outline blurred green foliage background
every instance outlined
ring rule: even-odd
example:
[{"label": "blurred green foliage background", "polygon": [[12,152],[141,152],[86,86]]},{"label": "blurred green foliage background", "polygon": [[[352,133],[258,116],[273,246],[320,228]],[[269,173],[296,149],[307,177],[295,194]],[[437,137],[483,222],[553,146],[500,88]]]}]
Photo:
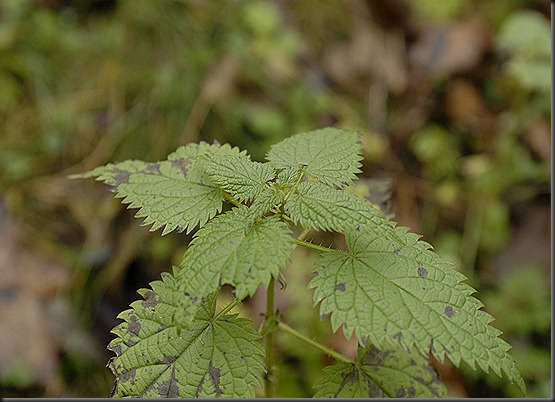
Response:
[{"label": "blurred green foliage background", "polygon": [[[0,4],[0,324],[4,338],[0,347],[0,396],[108,397],[114,380],[105,365],[111,354],[105,350],[118,313],[138,296],[135,291],[178,262],[191,236],[173,233],[163,237],[149,232],[99,183],[70,181],[65,177],[113,161],[129,159],[160,160],[182,144],[201,140],[227,142],[247,150],[255,160],[262,160],[270,145],[292,134],[331,125],[359,131],[364,143],[363,194],[388,194],[371,179],[388,179],[394,193],[390,203],[395,220],[417,232],[467,277],[511,345],[529,389],[527,397],[551,397],[551,137],[551,62],[550,3],[546,0],[378,0],[248,0],[226,1],[179,0],[3,0]],[[277,298],[284,316],[299,330],[347,354],[354,351],[354,344],[329,331],[328,321],[321,322],[305,284],[310,279],[312,255],[299,252],[287,270],[288,288]],[[284,335],[278,336],[280,397],[310,397],[327,358]],[[436,365],[452,397],[514,397],[517,391],[497,377],[467,368]],[[264,299],[255,297],[245,304],[243,313],[258,322]]]}]

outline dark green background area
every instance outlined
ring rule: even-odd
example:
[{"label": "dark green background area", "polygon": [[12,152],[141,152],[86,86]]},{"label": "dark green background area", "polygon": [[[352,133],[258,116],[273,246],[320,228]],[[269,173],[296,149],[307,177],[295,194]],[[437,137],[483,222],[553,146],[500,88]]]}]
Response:
[{"label": "dark green background area", "polygon": [[[140,296],[135,291],[179,263],[192,235],[151,233],[103,186],[92,181],[67,180],[67,176],[115,161],[138,159],[150,162],[161,160],[181,145],[200,141],[228,143],[248,151],[254,160],[263,160],[271,144],[298,132],[333,126],[361,132],[364,161],[358,192],[382,206],[394,220],[418,233],[467,277],[509,343],[528,387],[528,398],[551,396],[550,234],[551,230],[551,68],[550,3],[546,0],[378,0],[227,1],[169,0],[4,0],[0,2],[0,333],[0,395],[6,397],[108,397],[115,378],[104,365],[113,354],[105,349],[118,313]],[[311,278],[313,255],[299,251],[286,271],[287,289],[277,295],[276,302],[291,326],[339,351],[350,354],[354,343],[345,341],[341,333],[331,334],[328,320],[320,321],[306,285]],[[279,397],[310,397],[329,359],[284,334],[277,335]],[[493,374],[436,364],[451,397],[515,397],[519,392]],[[264,298],[255,296],[243,305],[241,314],[259,322]],[[324,233],[313,240],[329,244],[342,239]]]}]

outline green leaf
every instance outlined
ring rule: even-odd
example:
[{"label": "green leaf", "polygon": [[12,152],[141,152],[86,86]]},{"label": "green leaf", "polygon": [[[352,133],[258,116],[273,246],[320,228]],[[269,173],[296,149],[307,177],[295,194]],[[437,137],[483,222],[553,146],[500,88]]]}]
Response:
[{"label": "green leaf", "polygon": [[266,163],[253,162],[247,155],[208,155],[202,159],[202,164],[205,168],[213,182],[217,184],[239,201],[247,201],[257,197],[260,192],[264,189],[266,183],[275,177],[275,170],[270,164]]},{"label": "green leaf", "polygon": [[[137,331],[133,330],[133,323],[137,319],[131,319],[130,314],[138,315],[142,318],[150,321],[149,325],[151,325],[150,331],[156,331],[161,330],[161,326],[167,326],[167,323],[177,326],[180,330],[189,327],[198,311],[199,306],[204,299],[184,294],[179,289],[175,279],[176,271],[174,266],[174,275],[165,272],[161,273],[162,281],[155,281],[150,283],[151,289],[139,289],[138,292],[144,299],[143,301],[136,301],[131,304],[132,310],[126,310],[117,317],[126,320],[130,325],[119,325],[111,331],[118,336],[124,347],[129,347],[140,341]],[[143,329],[145,324],[143,321]]]},{"label": "green leaf", "polygon": [[494,319],[480,308],[484,305],[472,295],[476,290],[461,281],[467,279],[429,249],[430,245],[419,240],[419,235],[406,233],[406,228],[395,228],[393,223],[384,220],[380,226],[373,223],[348,229],[345,234],[349,252],[333,251],[323,254],[318,263],[321,267],[309,286],[315,288],[314,303],[321,302],[320,311],[323,317],[331,314],[331,321],[334,332],[341,325],[348,338],[354,331],[362,344],[369,342],[380,348],[385,348],[389,345],[398,345],[408,351],[414,346],[422,355],[430,352],[443,363],[445,354],[457,367],[462,359],[473,368],[477,365],[487,372],[491,368],[499,376],[504,372],[511,382],[515,380],[524,393],[525,386],[514,361],[507,352],[511,347],[498,337],[502,332],[488,325]]},{"label": "green leaf", "polygon": [[337,128],[326,128],[294,135],[272,146],[266,157],[276,169],[282,169],[303,167],[306,175],[317,179],[330,186],[344,187],[356,179],[356,174],[360,172],[361,146],[357,133]]},{"label": "green leaf", "polygon": [[198,225],[202,226],[210,219],[221,211],[224,199],[222,191],[212,183],[204,171],[198,168],[196,158],[200,155],[210,154],[219,155],[239,155],[239,150],[228,145],[223,146],[201,143],[184,146],[168,156],[168,161],[149,163],[138,161],[128,161],[99,167],[88,173],[70,176],[74,178],[94,177],[113,187],[112,191],[117,193],[116,197],[123,198],[122,202],[128,204],[130,208],[140,208],[135,217],[144,219],[143,225],[152,225],[150,232],[163,227],[162,236],[174,230],[190,232]]},{"label": "green leaf", "polygon": [[276,277],[279,271],[279,267],[283,267],[292,252],[290,232],[286,225],[281,221],[273,217],[254,219],[247,207],[239,207],[232,210],[213,219],[203,228],[197,232],[181,264],[185,287],[184,291],[192,295],[203,296],[212,292],[224,284],[229,284],[235,286],[237,295],[241,296],[246,292],[253,294],[261,283],[268,284],[271,276]]},{"label": "green leaf", "polygon": [[358,365],[342,363],[327,367],[323,370],[327,375],[314,385],[317,390],[314,398],[381,398],[390,397],[394,398],[419,397],[430,398],[447,396],[447,389],[439,379],[436,371],[423,356],[415,351],[408,353],[397,348],[388,347],[387,349],[381,350],[371,345],[358,349]]},{"label": "green leaf", "polygon": [[152,282],[152,290],[141,289],[144,300],[132,303],[132,309],[122,312],[118,317],[125,321],[112,330],[117,336],[107,348],[117,353],[108,364],[117,379],[111,396],[156,398],[165,397],[254,397],[254,386],[262,386],[261,376],[264,370],[263,349],[257,341],[260,337],[251,327],[251,321],[232,315],[214,316],[216,301],[215,294],[211,295],[200,306],[194,322],[187,330],[180,331],[172,313],[176,308],[176,282],[173,276],[166,274],[162,281]]},{"label": "green leaf", "polygon": [[281,190],[277,190],[272,186],[267,188],[266,188],[258,195],[249,208],[249,213],[253,218],[257,218],[262,216],[276,206],[283,202],[284,194]]},{"label": "green leaf", "polygon": [[279,188],[283,189],[296,185],[299,180],[302,173],[300,167],[288,167],[283,169],[279,172],[277,176],[276,183]]},{"label": "green leaf", "polygon": [[[216,142],[212,145],[202,141],[199,143],[191,143],[180,147],[175,151],[168,155],[168,160],[182,160],[187,165],[194,161],[197,156],[206,155],[215,155],[220,156],[231,155],[245,155],[247,151],[241,151],[236,147],[232,147],[228,144],[221,145]],[[190,172],[188,176],[192,176]]]},{"label": "green leaf", "polygon": [[298,188],[298,192],[291,195],[285,206],[291,218],[295,224],[322,230],[333,231],[341,231],[347,226],[355,226],[373,220],[378,222],[382,220],[380,211],[373,207],[364,199],[348,191],[334,189],[328,186],[318,182],[302,182]]}]

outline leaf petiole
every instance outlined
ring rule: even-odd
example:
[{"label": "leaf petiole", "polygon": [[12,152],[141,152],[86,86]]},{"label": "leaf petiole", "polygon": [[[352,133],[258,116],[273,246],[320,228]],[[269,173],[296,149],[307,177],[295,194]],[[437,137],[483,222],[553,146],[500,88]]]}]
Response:
[{"label": "leaf petiole", "polygon": [[308,242],[295,238],[291,240],[296,244],[316,251],[325,252],[329,252],[334,250],[332,249],[321,246]]},{"label": "leaf petiole", "polygon": [[236,298],[222,309],[214,318],[214,321],[216,321],[224,315],[226,314],[233,309],[233,308],[242,303],[242,301],[250,294],[247,292],[240,298]]},{"label": "leaf petiole", "polygon": [[336,360],[342,362],[351,364],[356,365],[356,362],[341,354],[323,345],[308,338],[294,329],[290,327],[278,319],[277,322],[278,328],[304,342],[309,344],[325,353]]},{"label": "leaf petiole", "polygon": [[303,177],[304,177],[305,167],[302,167],[299,173],[299,176],[296,182],[291,188],[285,196],[283,202],[283,204],[285,204],[293,193],[296,191],[299,186],[301,182]]},{"label": "leaf petiole", "polygon": [[225,199],[237,207],[244,205],[241,203],[233,197],[228,193],[226,191],[222,191],[222,193]]}]

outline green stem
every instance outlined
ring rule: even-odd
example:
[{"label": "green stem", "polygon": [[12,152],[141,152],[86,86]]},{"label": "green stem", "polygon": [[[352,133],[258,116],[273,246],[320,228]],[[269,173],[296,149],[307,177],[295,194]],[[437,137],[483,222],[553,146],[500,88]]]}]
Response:
[{"label": "green stem", "polygon": [[298,236],[297,240],[304,241],[304,240],[311,230],[311,228],[307,228]]},{"label": "green stem", "polygon": [[283,204],[285,204],[293,193],[296,191],[304,176],[304,172],[305,168],[302,168],[299,173],[299,177],[296,182],[285,196],[283,202]]},{"label": "green stem", "polygon": [[[265,398],[272,398],[273,396],[273,331],[271,330],[265,334],[265,345],[266,365],[267,371],[265,377]],[[274,289],[275,281],[274,277],[272,277],[268,286],[267,295],[266,315],[265,320],[275,319],[274,314],[274,297],[275,293]]]},{"label": "green stem", "polygon": [[214,321],[216,321],[233,309],[233,308],[242,303],[241,302],[250,294],[247,291],[241,298],[237,298],[235,299],[227,305],[214,317]]},{"label": "green stem", "polygon": [[227,201],[228,201],[234,205],[238,207],[242,206],[243,204],[238,201],[229,194],[227,192],[223,191],[223,194]]},{"label": "green stem", "polygon": [[295,238],[293,238],[293,242],[298,245],[317,251],[324,252],[328,252],[333,251],[332,249],[325,247],[321,246]]},{"label": "green stem", "polygon": [[278,328],[286,332],[304,342],[309,344],[325,353],[333,358],[338,361],[342,362],[356,365],[356,362],[341,354],[323,345],[308,338],[286,324],[279,320],[277,322]]}]

